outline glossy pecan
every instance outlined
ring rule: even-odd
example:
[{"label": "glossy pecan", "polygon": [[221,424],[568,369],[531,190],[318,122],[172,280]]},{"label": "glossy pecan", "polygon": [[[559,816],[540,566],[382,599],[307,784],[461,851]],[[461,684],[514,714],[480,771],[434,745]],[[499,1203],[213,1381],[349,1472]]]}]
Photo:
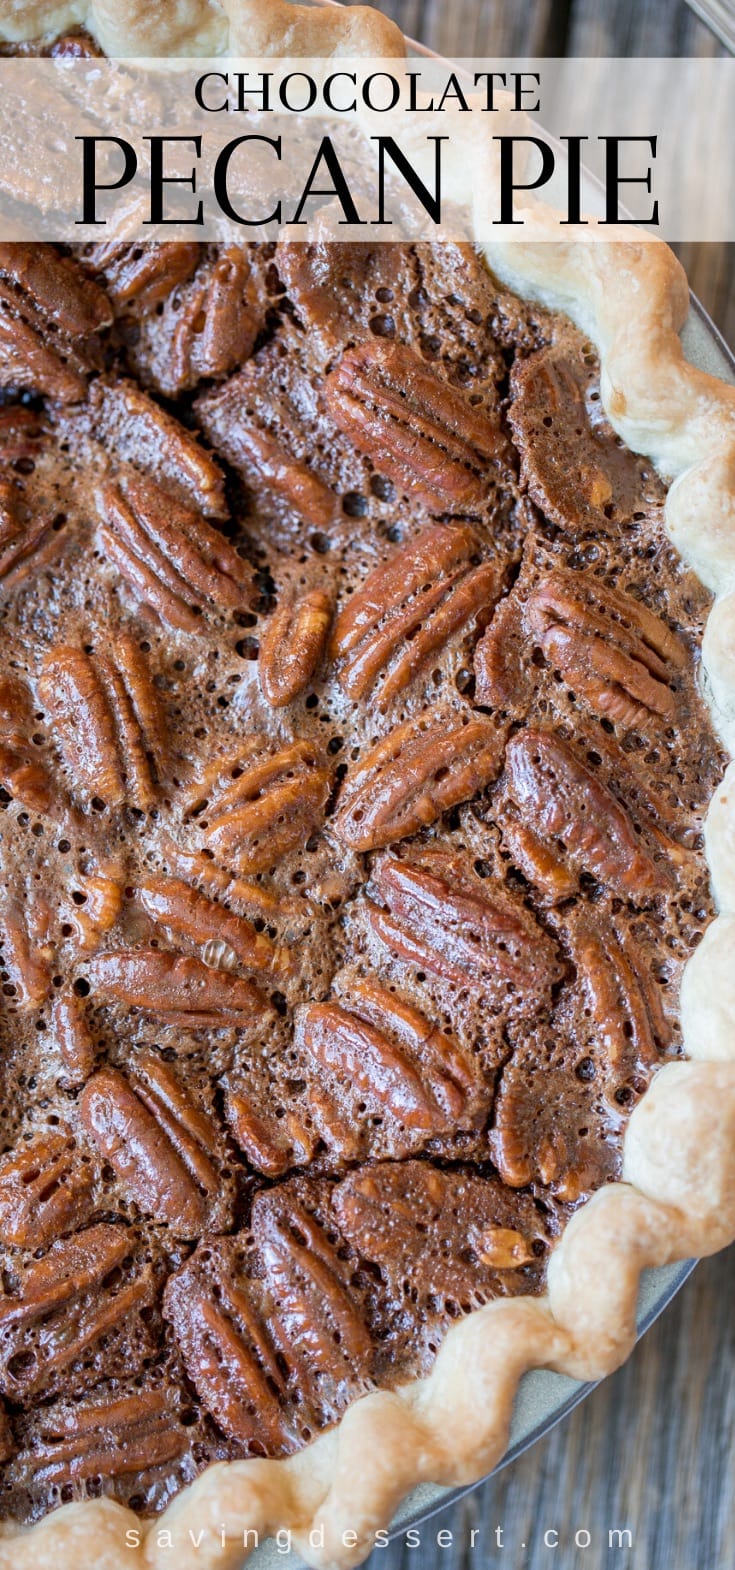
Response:
[{"label": "glossy pecan", "polygon": [[610,923],[598,918],[592,920],[587,913],[573,924],[570,933],[574,961],[591,1020],[593,1045],[598,1048],[602,1061],[607,1099],[613,1107],[621,1108],[618,1091],[640,1091],[653,1068],[657,1066],[671,1041],[672,1031],[664,1015],[660,991],[651,973],[640,961],[632,943],[616,934]]},{"label": "glossy pecan", "polygon": [[65,927],[71,929],[77,951],[92,952],[99,947],[101,937],[115,925],[123,904],[125,875],[123,866],[116,862],[103,863],[76,881],[71,891],[71,899],[64,912],[66,919]]},{"label": "glossy pecan", "polygon": [[28,741],[30,732],[34,727],[34,707],[31,689],[23,677],[7,669],[0,677],[0,737],[4,741],[19,747]]},{"label": "glossy pecan", "polygon": [[599,715],[631,729],[654,718],[671,719],[676,703],[672,682],[686,664],[687,656],[683,645],[662,620],[641,603],[577,573],[560,570],[550,574],[531,592],[525,608],[525,620],[531,637],[537,642],[552,668],[560,672],[576,693]]},{"label": "glossy pecan", "polygon": [[188,1374],[200,1400],[225,1434],[247,1445],[253,1442],[271,1454],[294,1448],[293,1428],[284,1405],[285,1383],[277,1349],[261,1316],[256,1295],[248,1293],[248,1282],[237,1277],[229,1240],[218,1240],[196,1250],[189,1262],[169,1279],[164,1296],[164,1314],[170,1322]]},{"label": "glossy pecan", "polygon": [[259,873],[272,867],[288,852],[304,844],[321,821],[330,790],[330,772],[313,743],[297,739],[274,753],[265,736],[252,736],[232,757],[216,759],[203,776],[184,792],[182,801],[195,818],[208,848],[220,859],[243,874]]},{"label": "glossy pecan", "polygon": [[369,902],[368,910],[371,929],[400,960],[423,971],[430,971],[464,988],[476,989],[495,1004],[509,1004],[515,996],[526,1007],[540,1004],[563,973],[552,942],[527,909],[502,886],[478,877],[466,856],[434,850],[413,861],[384,856],[372,872],[375,895],[388,908]]},{"label": "glossy pecan", "polygon": [[381,676],[379,702],[384,707],[404,690],[460,629],[467,627],[481,610],[491,609],[500,593],[501,575],[496,562],[479,563],[480,545],[475,532],[465,525],[444,525],[425,530],[413,541],[401,547],[382,565],[374,571],[346,604],[336,621],[330,647],[332,658],[339,662],[338,679],[345,692],[353,699],[363,699]]},{"label": "glossy pecan", "polygon": [[323,590],[312,589],[294,601],[279,604],[260,634],[259,663],[259,679],[264,696],[272,708],[283,707],[301,694],[310,682],[319,664],[325,647],[332,611],[331,596]]},{"label": "glossy pecan", "polygon": [[82,1084],[89,1076],[93,1070],[96,1058],[96,1049],[82,999],[69,987],[65,987],[54,999],[51,1010],[51,1024],[53,1037],[62,1057],[71,1084]]},{"label": "glossy pecan", "polygon": [[193,1105],[180,1081],[168,1066],[152,1052],[137,1055],[134,1069],[126,1077],[115,1068],[103,1068],[88,1080],[79,1102],[80,1117],[87,1133],[114,1170],[124,1191],[131,1196],[141,1211],[170,1226],[173,1232],[185,1238],[198,1237],[207,1226],[218,1231],[228,1224],[228,1206],[223,1194],[218,1158],[221,1140],[210,1118]]},{"label": "glossy pecan", "polygon": [[372,1363],[373,1345],[353,1281],[354,1265],[344,1254],[338,1239],[330,1236],[300,1197],[299,1188],[284,1185],[256,1196],[251,1213],[251,1232],[264,1266],[266,1280],[275,1309],[270,1321],[271,1333],[290,1371],[299,1373],[307,1387],[325,1379],[333,1389],[357,1382]]},{"label": "glossy pecan", "polygon": [[57,554],[63,541],[64,515],[32,504],[26,499],[17,483],[13,479],[0,478],[0,590],[4,594],[15,589],[32,573],[36,572]]},{"label": "glossy pecan", "polygon": [[266,1006],[263,996],[251,982],[230,972],[213,969],[195,957],[151,948],[132,950],[115,950],[96,955],[87,967],[87,975],[93,988],[101,997],[139,1008],[165,1022],[195,1028],[244,1025],[261,1014]]},{"label": "glossy pecan", "polygon": [[84,1497],[84,1484],[100,1477],[112,1479],[136,1473],[143,1484],[146,1473],[175,1462],[188,1450],[191,1437],[179,1423],[175,1397],[164,1389],[143,1389],[130,1394],[113,1394],[107,1399],[96,1398],[42,1407],[32,1426],[27,1447],[19,1456],[8,1478],[22,1487],[30,1478],[35,1486],[50,1491],[72,1490]]},{"label": "glossy pecan", "polygon": [[7,1285],[0,1299],[0,1389],[13,1400],[23,1400],[37,1393],[47,1395],[96,1384],[106,1367],[117,1366],[129,1373],[154,1348],[156,1328],[147,1324],[157,1294],[154,1267],[137,1259],[135,1239],[128,1228],[101,1223],[53,1244],[44,1256],[5,1273]]},{"label": "glossy pecan", "polygon": [[549,345],[524,358],[517,358],[511,375],[511,401],[508,418],[521,454],[521,477],[538,507],[558,527],[575,537],[588,532],[607,532],[631,520],[646,494],[647,464],[618,443],[612,429],[598,417],[593,424],[586,399],[594,374],[579,355],[560,343]]},{"label": "glossy pecan", "polygon": [[83,399],[90,371],[101,364],[96,335],[112,321],[112,308],[103,291],[85,276],[73,260],[58,253],[53,247],[16,242],[0,245],[0,373],[4,385],[32,389],[62,403]]},{"label": "glossy pecan", "polygon": [[225,1433],[248,1445],[254,1441],[273,1454],[294,1449],[306,1423],[316,1424],[338,1415],[350,1398],[364,1388],[374,1355],[352,1261],[324,1217],[313,1213],[320,1190],[292,1182],[255,1197],[249,1237],[208,1240],[167,1283],[163,1310],[170,1320],[189,1375],[203,1403]]},{"label": "glossy pecan", "polygon": [[222,520],[228,517],[223,474],[215,458],[204,449],[195,436],[135,383],[122,378],[111,380],[98,378],[90,390],[88,402],[92,432],[107,454],[111,468],[140,471],[195,513]]},{"label": "glossy pecan", "polygon": [[396,727],[370,750],[347,775],[339,795],[333,826],[337,837],[356,851],[366,851],[386,846],[434,822],[444,812],[475,795],[496,777],[502,765],[504,735],[488,719],[467,713],[455,714],[433,709]]},{"label": "glossy pecan", "polygon": [[240,365],[250,356],[265,318],[265,305],[256,274],[251,268],[247,250],[235,245],[222,246],[216,256],[201,261],[193,278],[169,296],[160,315],[152,317],[137,330],[130,353],[139,374],[169,396],[194,388],[202,378],[220,378]]},{"label": "glossy pecan", "polygon": [[182,880],[169,877],[148,877],[137,884],[137,896],[147,916],[170,937],[196,944],[205,963],[216,969],[244,968],[282,978],[294,974],[295,960],[288,948],[276,944],[243,916],[235,914],[217,901],[210,899]]},{"label": "glossy pecan", "polygon": [[435,1296],[452,1311],[467,1309],[502,1293],[528,1291],[534,1273],[523,1268],[538,1263],[534,1243],[543,1241],[541,1222],[532,1201],[512,1199],[497,1180],[470,1172],[436,1169],[426,1162],[409,1161],[358,1168],[341,1181],[334,1191],[333,1209],[341,1231],[361,1256],[379,1266],[385,1280],[400,1293],[400,1281],[409,1278],[420,1305]]},{"label": "glossy pecan", "polygon": [[200,631],[202,612],[210,606],[226,611],[246,608],[252,600],[254,589],[253,571],[222,534],[197,512],[152,479],[129,472],[125,478],[103,483],[99,493],[101,522],[100,533],[108,558],[126,579],[136,597],[145,603],[168,625],[189,632]]},{"label": "glossy pecan", "polygon": [[308,1127],[296,1108],[261,1105],[246,1086],[239,1088],[231,1088],[226,1091],[225,1106],[227,1121],[234,1138],[252,1166],[270,1178],[280,1177],[291,1168],[308,1165],[314,1155],[319,1135],[315,1129]]},{"label": "glossy pecan", "polygon": [[[455,1153],[455,1145],[477,1144],[490,1105],[491,1089],[478,1061],[462,1051],[448,1035],[401,998],[348,967],[335,977],[332,996],[328,1004],[312,1004],[298,1013],[293,1048],[285,1079],[277,1057],[275,1077],[234,1072],[223,1077],[228,1124],[252,1166],[272,1178],[313,1163],[346,1166],[360,1160],[404,1157],[430,1147]],[[404,1118],[397,1103],[418,1095],[414,1115]]]},{"label": "glossy pecan", "polygon": [[271,922],[280,916],[288,919],[290,926],[297,925],[304,920],[304,901],[272,890],[255,880],[241,878],[225,867],[219,866],[206,851],[185,849],[164,831],[161,837],[161,848],[169,871],[183,881],[206,894],[209,898],[242,905],[257,918]]},{"label": "glossy pecan", "polygon": [[53,949],[49,942],[37,943],[32,937],[29,925],[33,912],[11,895],[6,895],[0,902],[0,951],[3,967],[7,975],[5,990],[12,989],[10,994],[22,1010],[36,1008],[45,1001],[51,986],[51,964]]},{"label": "glossy pecan", "polygon": [[558,847],[540,837],[529,825],[510,816],[505,816],[502,823],[503,843],[510,853],[514,864],[532,884],[553,902],[558,902],[576,893],[579,887],[579,874],[576,866],[561,855]]},{"label": "glossy pecan", "polygon": [[583,759],[578,750],[551,732],[531,728],[513,737],[505,753],[510,792],[524,823],[557,862],[568,861],[577,870],[586,872],[624,898],[647,902],[668,886],[669,878],[663,867],[653,859],[636,832],[625,805]]},{"label": "glossy pecan", "polygon": [[[274,388],[267,408],[253,381],[249,366],[233,377],[222,386],[198,399],[195,407],[200,427],[219,453],[253,485],[266,492],[318,531],[327,531],[339,512],[339,500],[336,494],[314,470],[313,453],[304,452],[298,420],[291,411],[274,403]],[[307,397],[313,401],[313,391],[309,388]]]},{"label": "glossy pecan", "polygon": [[59,1130],[39,1135],[0,1159],[0,1242],[28,1249],[39,1249],[73,1229],[85,1220],[90,1211],[93,1182],[91,1171],[69,1133]]},{"label": "glossy pecan", "polygon": [[49,769],[41,762],[29,754],[29,749],[23,747],[17,748],[0,741],[0,784],[12,799],[17,800],[28,813],[61,821],[65,820],[68,804],[64,795]]},{"label": "glossy pecan", "polygon": [[508,458],[509,447],[496,419],[485,409],[471,404],[461,391],[443,379],[412,350],[400,345],[375,340],[347,351],[326,380],[326,408],[339,429],[396,484],[437,511],[473,509],[481,505],[488,489],[488,466]]},{"label": "glossy pecan", "polygon": [[415,1146],[415,1135],[435,1136],[458,1128],[475,1127],[485,1111],[488,1097],[477,1068],[447,1035],[417,1011],[374,980],[353,978],[344,1001],[310,1005],[301,1012],[296,1029],[296,1043],[328,1075],[359,1091],[362,1098],[377,1103],[380,1113],[390,1121],[391,1142],[397,1156]]},{"label": "glossy pecan", "polygon": [[145,317],[166,300],[174,289],[192,276],[201,258],[201,246],[195,242],[170,242],[163,244],[134,245],[125,242],[109,241],[85,247],[82,253],[83,267],[104,283],[105,290],[117,313]]},{"label": "glossy pecan", "polygon": [[73,789],[86,803],[96,797],[113,808],[127,803],[143,811],[151,808],[155,800],[154,761],[162,758],[165,747],[165,728],[159,702],[144,658],[133,635],[123,632],[115,640],[114,655],[103,648],[92,652],[69,645],[58,645],[45,656],[38,685],[40,699],[54,721],[54,729],[73,780]]}]

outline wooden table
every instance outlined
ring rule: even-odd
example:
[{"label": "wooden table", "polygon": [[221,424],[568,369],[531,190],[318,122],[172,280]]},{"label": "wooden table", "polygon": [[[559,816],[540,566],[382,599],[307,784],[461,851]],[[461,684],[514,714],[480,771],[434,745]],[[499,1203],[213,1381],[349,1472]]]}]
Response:
[{"label": "wooden table", "polygon": [[[731,1570],[735,1563],[735,1513],[731,1510],[733,1442],[735,1435],[735,1314],[735,1250],[700,1265],[677,1299],[639,1345],[627,1366],[597,1389],[565,1422],[512,1466],[420,1529],[421,1543],[412,1549],[403,1539],[371,1555],[369,1570],[594,1570]],[[382,5],[410,35],[446,56],[560,54],[709,54],[721,52],[718,43],[681,0],[382,0]],[[724,335],[735,345],[735,246],[691,245],[683,254],[692,285]],[[626,1528],[632,1533],[633,1548],[608,1547],[608,1532]],[[437,1544],[437,1532],[452,1533],[453,1543]]]}]

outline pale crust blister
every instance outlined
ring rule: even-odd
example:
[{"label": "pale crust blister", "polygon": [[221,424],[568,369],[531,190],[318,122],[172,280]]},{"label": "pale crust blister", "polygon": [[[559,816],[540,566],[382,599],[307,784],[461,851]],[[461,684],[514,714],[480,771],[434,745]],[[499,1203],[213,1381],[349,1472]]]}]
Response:
[{"label": "pale crust blister", "polygon": [[[109,1499],[68,1504],[28,1530],[5,1524],[0,1539],[0,1570],[168,1570],[174,1543],[177,1570],[240,1570],[244,1531],[291,1530],[295,1549],[314,1567],[358,1564],[407,1493],[418,1484],[466,1485],[486,1473],[503,1457],[518,1380],[528,1370],[545,1366],[582,1380],[598,1380],[623,1363],[633,1345],[640,1271],[716,1250],[735,1238],[735,763],[712,801],[705,844],[720,912],[686,968],[680,999],[687,1060],[664,1065],[633,1112],[624,1140],[623,1180],[600,1189],[574,1216],[553,1252],[545,1297],[500,1299],[472,1313],[448,1330],[429,1378],[358,1399],[336,1426],[292,1458],[213,1464],[158,1519],[147,1523]],[[705,675],[718,729],[730,751],[735,750],[735,389],[686,363],[678,335],[689,305],[685,275],[668,248],[659,241],[548,240],[554,217],[538,203],[521,242],[484,245],[494,274],[521,294],[569,315],[596,345],[601,358],[603,403],[614,428],[631,449],[646,454],[672,483],[665,511],[672,540],[717,597],[703,642]],[[107,53],[400,54],[403,42],[394,25],[370,10],[315,13],[279,0],[184,0],[151,6],[148,0],[0,0],[0,35],[12,42],[86,26]]]}]

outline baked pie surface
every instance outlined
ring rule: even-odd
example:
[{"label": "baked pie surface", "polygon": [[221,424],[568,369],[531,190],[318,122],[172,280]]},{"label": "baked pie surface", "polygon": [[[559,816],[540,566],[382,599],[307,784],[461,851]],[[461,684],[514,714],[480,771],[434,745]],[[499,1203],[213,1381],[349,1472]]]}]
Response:
[{"label": "baked pie surface", "polygon": [[[281,244],[277,247],[98,247],[70,256],[15,245],[0,248],[1,587],[5,671],[0,701],[2,786],[3,1154],[0,1158],[2,1493],[9,1522],[45,1520],[56,1550],[79,1503],[116,1550],[109,1498],[148,1519],[209,1468],[165,1518],[196,1522],[196,1506],[243,1479],[236,1519],[281,1521],[259,1497],[259,1473],[210,1464],[296,1455],[304,1479],[318,1433],[366,1459],[374,1412],[386,1456],[364,1468],[378,1523],[414,1477],[454,1480],[495,1456],[515,1378],[536,1361],[584,1374],[625,1354],[638,1269],[725,1240],[730,1223],[722,1176],[709,1223],[693,1177],[692,1135],[681,1135],[679,1166],[693,1194],[690,1229],[632,1178],[629,1137],[682,1055],[681,973],[714,915],[702,825],[727,763],[701,692],[701,639],[712,597],[677,554],[665,525],[666,488],[650,462],[628,450],[603,413],[595,337],[496,282],[471,248]],[[504,1299],[511,1312],[488,1321],[480,1364],[494,1424],[466,1461],[456,1434],[483,1433],[461,1355]],[[400,1392],[432,1390],[454,1465],[427,1447],[420,1404],[399,1416]],[[336,1485],[335,1518],[351,1528],[351,1492]],[[727,1107],[727,1086],[711,1079],[700,1101]],[[329,1505],[319,1482],[297,1519]],[[77,33],[49,48],[93,48]]]}]

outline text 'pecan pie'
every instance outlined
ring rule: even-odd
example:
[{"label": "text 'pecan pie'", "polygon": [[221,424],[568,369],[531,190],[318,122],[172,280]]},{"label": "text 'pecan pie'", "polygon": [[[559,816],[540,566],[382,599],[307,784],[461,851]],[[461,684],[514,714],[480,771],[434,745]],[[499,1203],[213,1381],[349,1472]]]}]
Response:
[{"label": "text 'pecan pie'", "polygon": [[[354,1563],[415,1481],[469,1481],[499,1458],[518,1376],[541,1363],[594,1379],[630,1350],[639,1270],[725,1243],[733,1233],[733,928],[726,756],[702,692],[701,642],[713,590],[728,586],[727,545],[716,546],[730,503],[732,396],[677,358],[682,279],[663,247],[524,246],[483,259],[468,246],[276,244],[0,248],[0,683],[2,1086],[0,1359],[2,1566],[168,1564],[154,1532],[161,1511],[177,1543],[206,1521],[229,1524],[208,1565],[239,1565],[243,1530],[292,1525],[312,1563]],[[712,687],[722,695],[735,656],[726,596],[711,617]],[[31,46],[75,54],[98,46],[79,31]],[[667,521],[705,580],[676,554]],[[652,460],[679,480],[670,498]],[[691,524],[706,499],[711,532]]]}]

